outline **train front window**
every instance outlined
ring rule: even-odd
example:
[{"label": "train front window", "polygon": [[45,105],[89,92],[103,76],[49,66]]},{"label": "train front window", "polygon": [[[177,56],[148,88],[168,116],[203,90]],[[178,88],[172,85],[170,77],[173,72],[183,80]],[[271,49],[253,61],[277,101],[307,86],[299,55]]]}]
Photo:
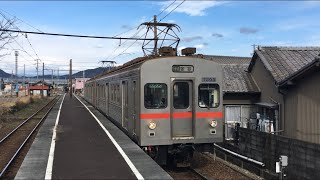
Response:
[{"label": "train front window", "polygon": [[199,99],[198,97],[199,103],[199,107],[204,108],[214,108],[218,107],[220,102],[219,93],[219,85],[217,84],[200,84],[198,94],[199,92]]},{"label": "train front window", "polygon": [[162,109],[167,107],[167,85],[163,83],[147,83],[144,88],[144,104],[147,109]]},{"label": "train front window", "polygon": [[173,105],[175,109],[185,109],[189,107],[189,86],[188,82],[176,82],[173,87]]}]

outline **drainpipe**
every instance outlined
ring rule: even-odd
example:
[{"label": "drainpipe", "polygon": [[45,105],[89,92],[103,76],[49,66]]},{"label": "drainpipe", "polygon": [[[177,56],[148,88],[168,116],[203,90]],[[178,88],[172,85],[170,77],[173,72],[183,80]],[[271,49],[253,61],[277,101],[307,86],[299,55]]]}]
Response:
[{"label": "drainpipe", "polygon": [[278,133],[283,131],[284,130],[280,130],[279,126],[279,122],[281,118],[282,113],[281,112],[282,108],[281,110],[281,103],[280,103],[276,101],[271,97],[270,96],[270,100],[278,105],[278,116],[276,120],[276,127],[274,131],[278,136]]},{"label": "drainpipe", "polygon": [[[281,108],[285,111],[285,97],[286,93],[280,90],[278,86],[278,91],[283,97],[283,108]],[[281,122],[283,122],[281,124],[283,132],[285,132],[285,112],[283,114],[283,118]],[[279,112],[281,109],[279,105],[279,107]],[[279,115],[280,117],[280,112]]]}]

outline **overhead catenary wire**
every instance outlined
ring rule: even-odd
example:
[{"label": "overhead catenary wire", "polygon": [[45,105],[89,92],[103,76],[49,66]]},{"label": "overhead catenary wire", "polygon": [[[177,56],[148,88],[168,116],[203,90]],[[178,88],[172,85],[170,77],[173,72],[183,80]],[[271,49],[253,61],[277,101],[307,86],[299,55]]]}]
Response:
[{"label": "overhead catenary wire", "polygon": [[[21,33],[34,34],[40,35],[57,36],[72,37],[81,38],[85,38],[102,39],[110,39],[131,40],[137,40],[135,41],[142,40],[156,40],[153,38],[144,38],[126,37],[117,37],[103,36],[99,36],[81,35],[70,34],[54,33],[37,32],[31,31],[16,30],[10,29],[0,29],[0,31],[11,32]],[[176,39],[157,39],[160,40],[170,40],[174,41]]]},{"label": "overhead catenary wire", "polygon": [[33,26],[29,23],[17,17],[2,9],[0,9],[0,11],[1,11],[19,20],[27,25],[40,32],[44,32],[42,31],[37,28]]},{"label": "overhead catenary wire", "polygon": [[[136,26],[125,31],[114,36],[112,37],[116,37],[126,33],[135,29],[138,29],[140,25],[138,26]],[[160,12],[157,16],[159,16],[167,9],[173,4],[177,1],[175,0],[174,1]],[[152,19],[148,22],[152,22],[154,20]]]},{"label": "overhead catenary wire", "polygon": [[[176,2],[176,0],[175,0],[171,3],[159,13],[156,15],[159,16],[166,10]],[[111,55],[110,55],[105,59],[109,60],[109,59],[121,45],[120,43],[120,45],[116,47],[114,51],[113,51]],[[136,28],[138,29],[140,26],[140,25],[134,28],[130,29],[127,31],[123,33],[121,33],[115,36],[118,36],[130,31]],[[133,37],[139,33],[142,29],[136,33],[131,37]],[[120,56],[120,54],[122,55],[125,51],[124,51],[121,53],[116,56],[116,57]],[[122,43],[122,45],[126,43],[127,41],[126,39],[126,41]],[[152,22],[154,20],[152,19],[148,22]],[[112,59],[112,60],[116,58],[115,57],[113,58]],[[129,48],[125,49],[127,50]],[[132,46],[131,44],[130,47]]]},{"label": "overhead catenary wire", "polygon": [[168,16],[180,6],[187,0],[183,0],[182,2],[173,9],[166,15],[162,18],[161,18],[159,22],[160,22]]},{"label": "overhead catenary wire", "polygon": [[[158,16],[159,16],[172,5],[177,1],[175,0],[170,4],[157,15]],[[152,21],[152,20],[151,19],[151,21]]]},{"label": "overhead catenary wire", "polygon": [[[22,48],[25,53],[27,53],[30,57],[34,58],[27,52],[26,51],[17,41],[16,41],[14,37],[12,37],[12,35],[8,33],[9,36]],[[38,58],[39,59],[40,59],[38,55],[35,50],[31,44],[31,43],[28,38],[26,34],[26,36],[27,40],[30,46]],[[5,18],[8,22],[9,20],[5,15],[5,13],[4,15],[1,11],[0,13],[4,19]],[[19,30],[20,30],[19,27],[15,26],[17,25],[12,24],[12,26]]]},{"label": "overhead catenary wire", "polygon": [[[132,46],[137,42],[137,40],[135,41],[123,51],[116,56],[111,59],[112,60],[113,60],[118,57],[120,56]],[[146,33],[145,33],[140,36],[140,37],[144,36]]]},{"label": "overhead catenary wire", "polygon": [[[120,48],[121,44],[120,45],[116,47],[113,51],[106,59],[106,60],[110,60],[108,59],[111,58],[112,55]],[[133,35],[130,37],[134,37],[142,31],[142,29],[141,29],[138,31]],[[127,40],[123,42],[122,45],[126,43],[128,40]]]}]

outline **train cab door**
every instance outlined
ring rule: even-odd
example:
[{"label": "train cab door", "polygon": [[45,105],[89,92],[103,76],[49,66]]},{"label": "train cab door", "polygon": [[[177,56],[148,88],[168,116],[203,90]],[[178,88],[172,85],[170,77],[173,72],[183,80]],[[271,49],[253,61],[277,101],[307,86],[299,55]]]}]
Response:
[{"label": "train cab door", "polygon": [[172,134],[172,138],[175,139],[188,138],[192,138],[193,136],[193,118],[194,120],[193,113],[193,81],[191,80],[184,80],[176,79],[172,78],[171,91],[171,112]]},{"label": "train cab door", "polygon": [[122,81],[122,127],[126,129],[128,128],[128,81]]}]

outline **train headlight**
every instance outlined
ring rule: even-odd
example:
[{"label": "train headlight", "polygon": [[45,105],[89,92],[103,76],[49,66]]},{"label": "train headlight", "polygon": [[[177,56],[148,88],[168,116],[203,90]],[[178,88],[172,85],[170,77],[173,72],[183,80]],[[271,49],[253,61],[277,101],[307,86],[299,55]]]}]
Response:
[{"label": "train headlight", "polygon": [[148,126],[150,130],[154,130],[156,127],[157,126],[155,122],[150,122],[148,125]]},{"label": "train headlight", "polygon": [[211,120],[210,122],[210,126],[214,128],[217,126],[217,121],[215,120]]}]

